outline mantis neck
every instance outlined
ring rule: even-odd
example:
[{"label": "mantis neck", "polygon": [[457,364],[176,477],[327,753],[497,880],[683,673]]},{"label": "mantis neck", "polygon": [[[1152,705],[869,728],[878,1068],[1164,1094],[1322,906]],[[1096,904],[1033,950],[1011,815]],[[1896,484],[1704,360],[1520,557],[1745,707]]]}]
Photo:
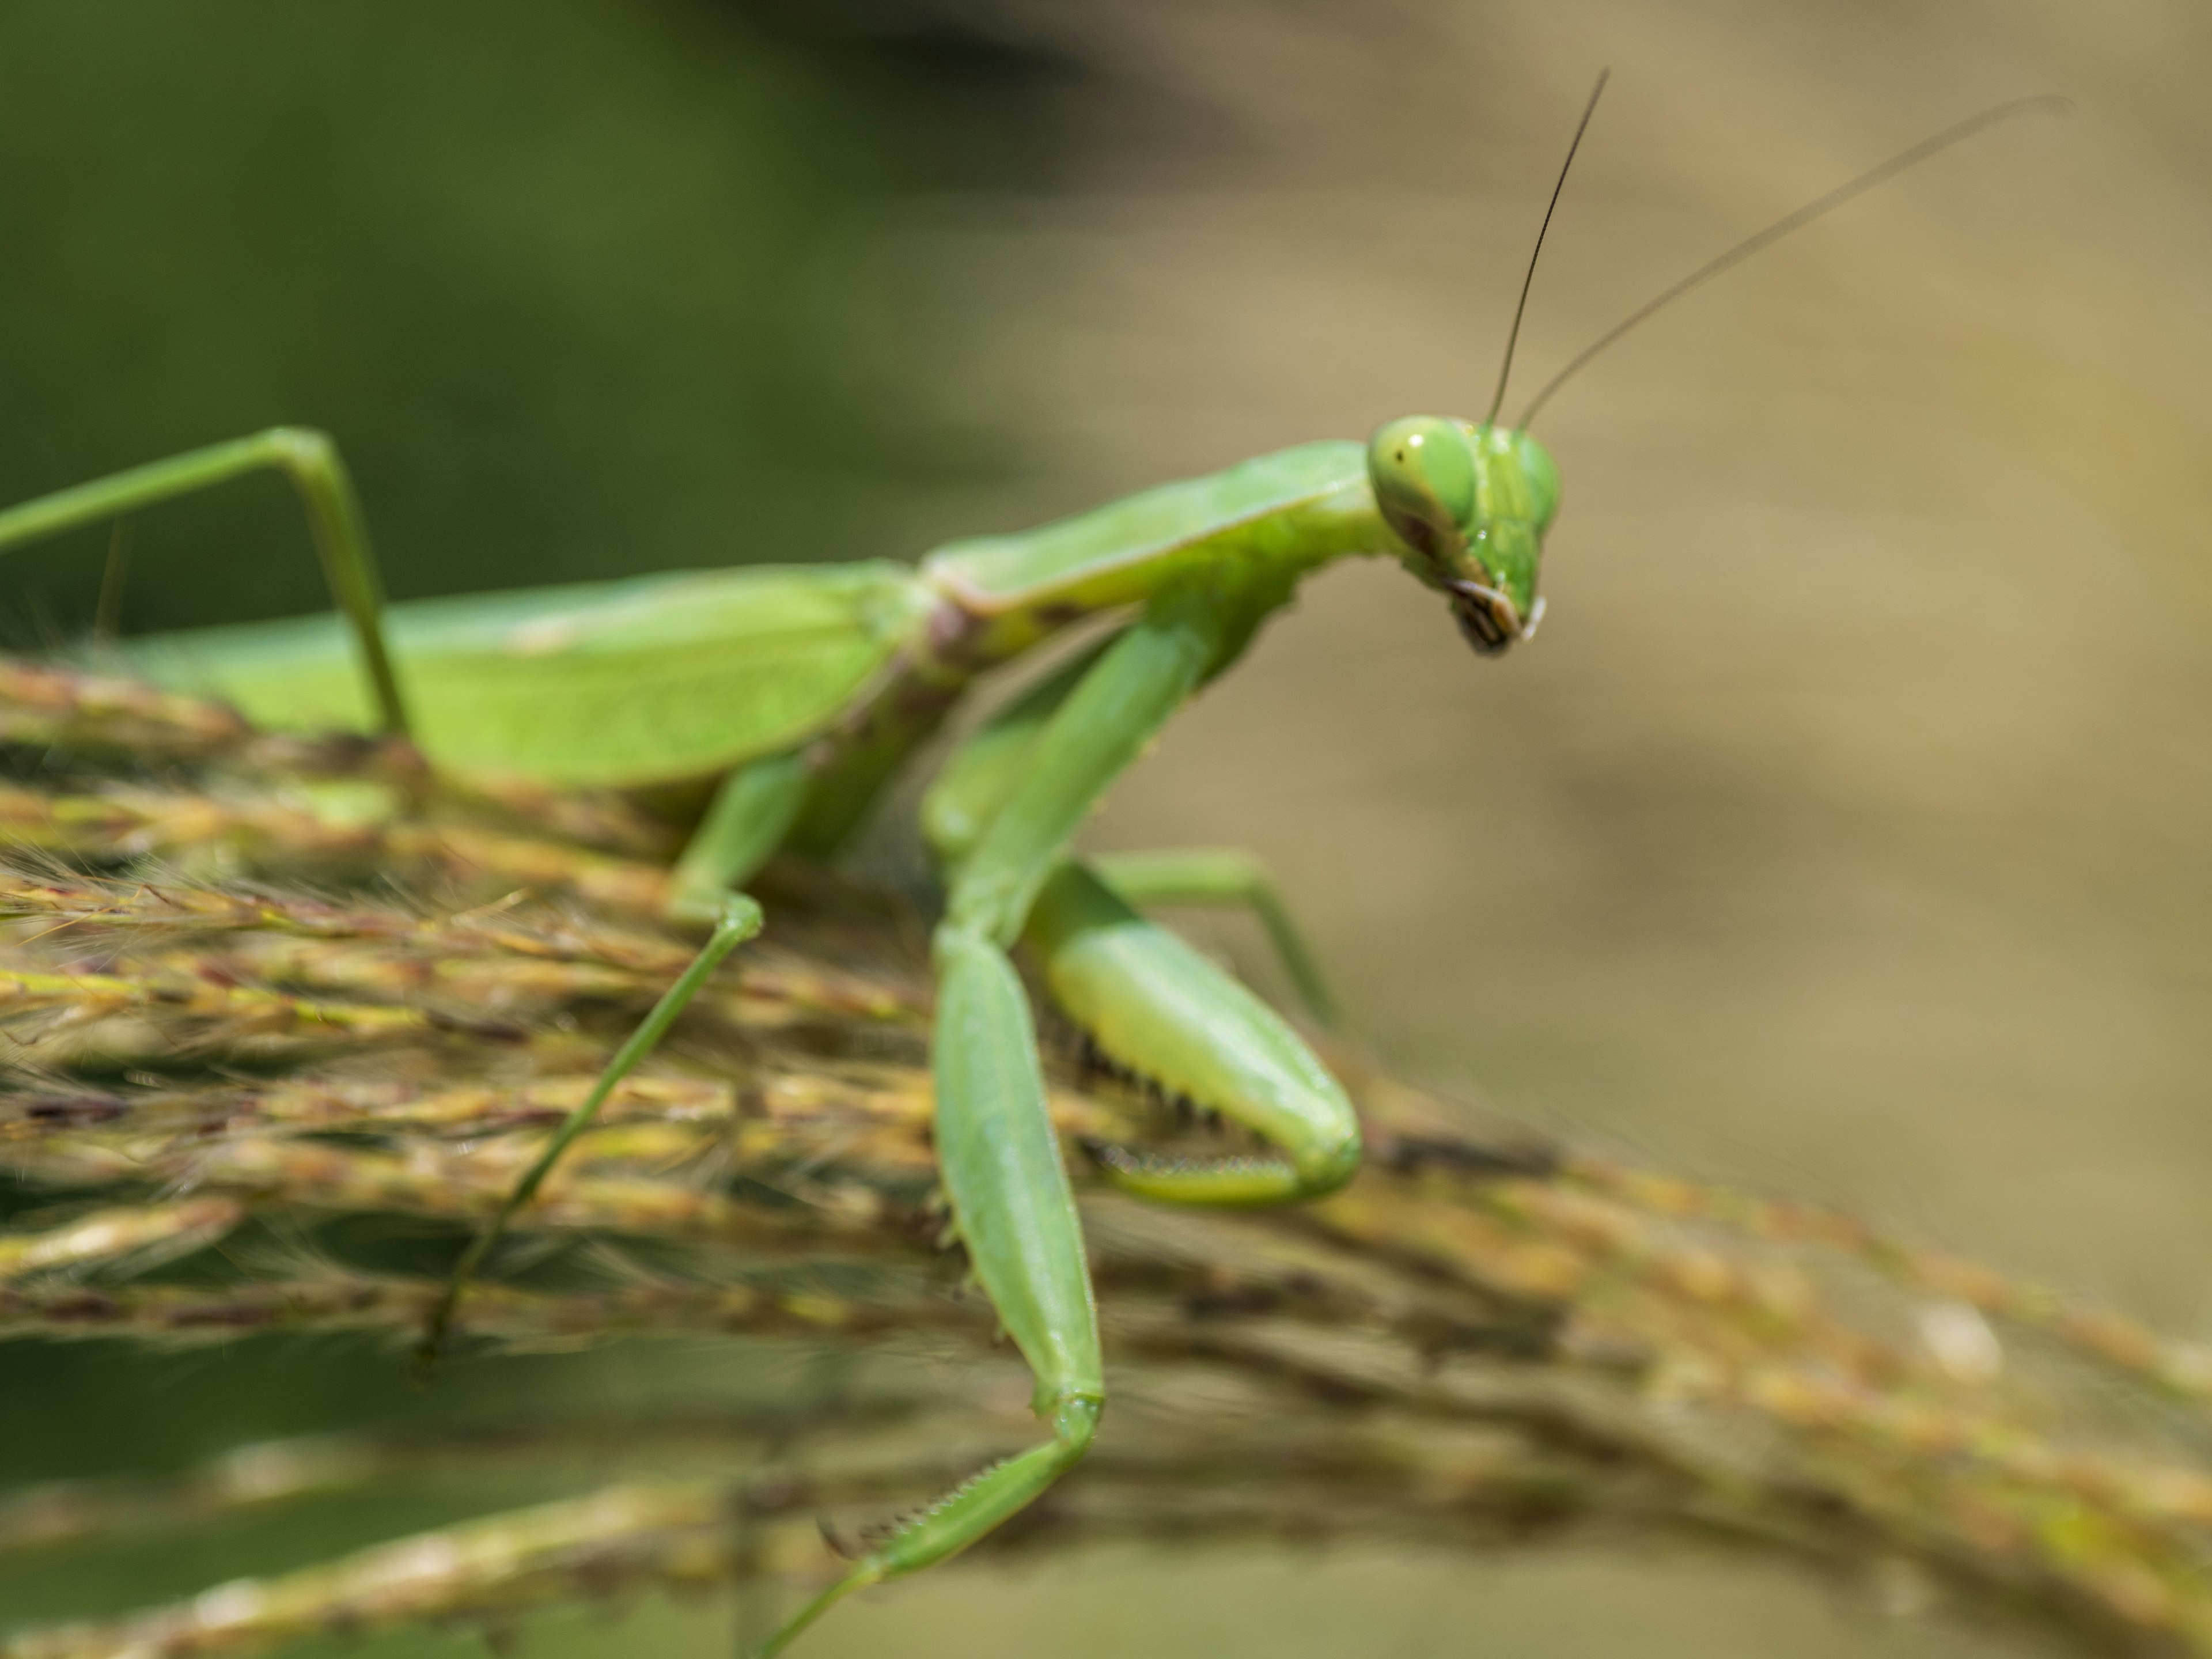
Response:
[{"label": "mantis neck", "polygon": [[1327,442],[1279,452],[1211,475],[1178,482],[1030,532],[950,543],[925,559],[920,574],[942,601],[931,651],[948,669],[972,673],[1017,657],[1065,629],[1100,615],[1146,605],[1170,592],[1197,585],[1266,611],[1287,601],[1298,580],[1318,567],[1348,555],[1406,554],[1381,518],[1367,479],[1364,447],[1356,442]]}]

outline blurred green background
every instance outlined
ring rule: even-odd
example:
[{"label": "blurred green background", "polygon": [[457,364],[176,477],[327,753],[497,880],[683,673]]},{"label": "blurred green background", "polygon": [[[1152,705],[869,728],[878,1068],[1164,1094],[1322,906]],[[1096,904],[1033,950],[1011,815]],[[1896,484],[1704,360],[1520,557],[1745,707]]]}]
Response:
[{"label": "blurred green background", "polygon": [[[1478,415],[1558,155],[1596,68],[1616,71],[1547,252],[1524,344],[1522,390],[1666,282],[1772,216],[1986,102],[2051,89],[2076,100],[2073,118],[2004,127],[1842,212],[1652,324],[1565,393],[1541,424],[1567,479],[1542,640],[1498,665],[1472,659],[1434,598],[1381,565],[1330,573],[1127,781],[1094,830],[1103,846],[1241,842],[1281,869],[1381,1051],[1406,1073],[1553,1127],[1704,1176],[1826,1198],[2201,1333],[2212,1235],[2212,25],[2180,0],[1972,0],[1937,9],[1716,0],[909,0],[386,4],[18,1],[0,19],[0,500],[284,420],[328,426],[354,465],[395,592],[412,596],[735,560],[915,554],[945,534],[1017,526],[1156,481],[1416,410]],[[933,1576],[840,1613],[811,1653],[1581,1654],[1934,1653],[1979,1644],[1795,1581],[1687,1557],[1558,1556],[1480,1567],[1414,1556],[1110,1554]],[[176,1462],[252,1432],[714,1385],[725,1355],[465,1367],[425,1400],[381,1351],[245,1348],[165,1362],[103,1350],[0,1353],[0,1471],[12,1480]],[[318,579],[283,488],[263,482],[145,518],[123,611],[130,629],[313,609]],[[0,1584],[0,1615],[112,1609],[501,1500],[479,1492],[343,1511]],[[67,637],[91,619],[106,544],[95,534],[10,558],[0,582],[10,641]],[[727,1608],[650,1604],[627,1620],[533,1626],[526,1652],[726,1651]],[[378,1646],[463,1651],[459,1636]]]}]

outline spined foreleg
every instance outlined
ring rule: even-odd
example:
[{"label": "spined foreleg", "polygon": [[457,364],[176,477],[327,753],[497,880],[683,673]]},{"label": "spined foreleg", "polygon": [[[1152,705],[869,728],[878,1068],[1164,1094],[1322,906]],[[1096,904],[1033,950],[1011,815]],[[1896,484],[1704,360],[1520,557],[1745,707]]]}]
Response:
[{"label": "spined foreleg", "polygon": [[1082,864],[1070,861],[1055,872],[1033,909],[1026,934],[1055,1001],[1111,1060],[1255,1133],[1284,1156],[1206,1160],[1168,1159],[1116,1147],[1096,1148],[1093,1156],[1115,1184],[1157,1200],[1206,1205],[1260,1205],[1290,1201],[1334,1189],[1357,1172],[1362,1152],[1354,1109],[1341,1086],[1280,1015],[1178,937],[1146,920]]}]

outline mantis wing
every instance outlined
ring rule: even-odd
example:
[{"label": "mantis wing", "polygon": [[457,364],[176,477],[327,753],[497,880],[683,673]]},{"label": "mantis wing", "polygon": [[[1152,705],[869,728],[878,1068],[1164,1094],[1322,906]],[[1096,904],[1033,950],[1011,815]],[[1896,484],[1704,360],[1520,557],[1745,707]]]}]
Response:
[{"label": "mantis wing", "polygon": [[[838,565],[755,567],[397,605],[386,612],[388,635],[427,755],[453,769],[526,777],[554,784],[634,787],[701,778],[803,741],[852,704],[921,625],[933,601],[909,568],[887,561]],[[173,688],[228,698],[255,722],[282,729],[368,728],[372,720],[361,676],[337,617],[326,616],[128,639],[118,646],[134,669]]]}]

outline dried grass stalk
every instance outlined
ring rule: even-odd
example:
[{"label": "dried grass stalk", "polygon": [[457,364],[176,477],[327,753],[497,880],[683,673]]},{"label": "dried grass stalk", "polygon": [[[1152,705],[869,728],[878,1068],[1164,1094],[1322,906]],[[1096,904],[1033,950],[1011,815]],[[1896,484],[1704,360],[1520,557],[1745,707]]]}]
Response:
[{"label": "dried grass stalk", "polygon": [[[2212,1475],[2199,1449],[2212,1358],[2099,1308],[1919,1247],[1832,1212],[1746,1196],[1558,1148],[1443,1106],[1337,1054],[1369,1124],[1370,1166],[1344,1194],[1291,1212],[1228,1216],[1171,1211],[1083,1191],[1116,1392],[1104,1437],[1084,1468],[987,1549],[1062,1549],[1097,1537],[1414,1539],[1434,1549],[1529,1547],[1565,1537],[1682,1535],[2008,1616],[2111,1653],[2212,1653]],[[624,802],[437,779],[391,746],[257,734],[229,711],[117,680],[0,661],[0,743],[16,744],[18,781],[0,790],[1,1148],[13,1187],[0,1242],[0,1340],[193,1344],[258,1331],[413,1337],[448,1261],[688,951],[653,919],[671,836]],[[817,1578],[835,1566],[811,1523],[859,1524],[943,1486],[1026,1431],[991,1316],[939,1238],[916,918],[896,902],[784,872],[769,939],[730,963],[665,1050],[620,1090],[459,1313],[464,1340],[523,1349],[700,1334],[933,1358],[944,1387],[825,1395],[795,1460],[789,1404],[735,1397],[709,1418],[481,1425],[446,1436],[268,1443],[169,1482],[69,1483],[0,1498],[0,1554],[163,1535],[248,1510],[586,1449],[637,1472],[593,1495],[488,1516],[120,1619],[21,1632],[0,1647],[11,1659],[247,1653],[307,1634],[458,1617],[488,1621],[626,1587]],[[1056,1121],[1073,1139],[1209,1140],[1223,1131],[1085,1067],[1073,1046],[1052,1060]],[[349,1248],[364,1218],[404,1218],[424,1249],[398,1265]],[[678,1441],[725,1474],[675,1483],[649,1473]]]}]

